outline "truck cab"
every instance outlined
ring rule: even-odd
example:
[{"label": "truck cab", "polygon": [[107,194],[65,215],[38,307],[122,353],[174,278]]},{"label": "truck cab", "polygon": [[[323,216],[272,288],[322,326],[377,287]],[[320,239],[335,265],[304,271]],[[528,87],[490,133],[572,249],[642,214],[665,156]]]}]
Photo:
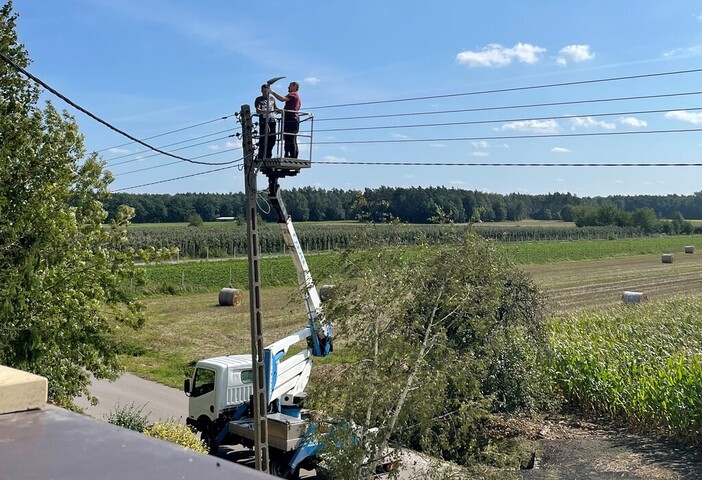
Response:
[{"label": "truck cab", "polygon": [[238,409],[242,403],[247,402],[253,393],[253,379],[251,355],[230,355],[204,359],[197,362],[192,378],[184,380],[184,393],[189,396],[189,410],[186,423],[201,432],[203,440],[210,446],[215,436],[221,430],[232,413]]}]

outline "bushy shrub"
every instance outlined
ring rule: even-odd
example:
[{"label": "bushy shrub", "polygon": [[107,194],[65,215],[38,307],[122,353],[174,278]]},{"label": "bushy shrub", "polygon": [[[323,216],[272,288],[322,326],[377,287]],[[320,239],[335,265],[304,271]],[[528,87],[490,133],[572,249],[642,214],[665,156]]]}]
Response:
[{"label": "bushy shrub", "polygon": [[[364,254],[346,256],[348,280],[337,283],[337,293],[326,306],[327,315],[334,319],[337,338],[361,360],[338,376],[329,375],[313,396],[332,418],[350,418],[363,432],[378,428],[378,433],[365,449],[362,459],[375,459],[389,441],[465,465],[477,461],[488,461],[499,465],[518,464],[519,453],[508,435],[501,443],[490,442],[498,428],[490,419],[499,415],[528,413],[545,405],[551,384],[543,374],[542,360],[548,353],[542,296],[529,276],[517,270],[493,243],[473,234],[465,234],[460,245],[442,248],[427,244],[423,248],[367,247]],[[342,456],[353,453],[347,449],[335,452],[336,445],[328,445],[329,450]],[[347,469],[348,477],[357,479],[359,470]],[[359,464],[357,456],[346,459],[352,464]]]},{"label": "bushy shrub", "polygon": [[158,422],[145,429],[143,433],[148,436],[169,441],[178,445],[203,453],[207,453],[207,449],[202,441],[198,439],[196,435],[189,427],[184,424],[169,422]]},{"label": "bushy shrub", "polygon": [[117,403],[114,410],[109,413],[106,417],[108,423],[139,432],[143,432],[149,426],[148,413],[144,415],[143,411],[147,404],[138,407],[133,403],[128,406],[122,406]]}]

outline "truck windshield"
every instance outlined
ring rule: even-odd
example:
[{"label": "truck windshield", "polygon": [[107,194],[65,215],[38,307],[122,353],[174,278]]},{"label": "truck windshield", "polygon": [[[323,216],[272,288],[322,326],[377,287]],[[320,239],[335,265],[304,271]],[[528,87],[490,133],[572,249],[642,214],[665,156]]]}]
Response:
[{"label": "truck windshield", "polygon": [[194,384],[192,390],[191,396],[196,397],[207,393],[214,390],[215,376],[215,372],[212,370],[202,368],[198,368],[195,373]]},{"label": "truck windshield", "polygon": [[241,372],[241,382],[245,384],[248,383],[252,383],[253,381],[252,370],[245,370]]}]

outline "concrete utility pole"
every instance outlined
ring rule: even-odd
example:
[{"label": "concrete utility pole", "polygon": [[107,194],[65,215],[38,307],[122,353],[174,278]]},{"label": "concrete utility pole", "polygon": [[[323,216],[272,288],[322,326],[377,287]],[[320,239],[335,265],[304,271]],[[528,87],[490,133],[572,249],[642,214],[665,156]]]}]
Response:
[{"label": "concrete utility pole", "polygon": [[251,342],[253,374],[253,400],[252,405],[254,421],[255,457],[255,469],[269,473],[269,461],[266,387],[262,325],[259,250],[259,241],[256,198],[257,192],[257,163],[254,157],[254,150],[252,130],[251,114],[249,105],[242,105],[240,113],[244,158],[244,176],[245,184],[249,271],[250,322],[251,326]]}]

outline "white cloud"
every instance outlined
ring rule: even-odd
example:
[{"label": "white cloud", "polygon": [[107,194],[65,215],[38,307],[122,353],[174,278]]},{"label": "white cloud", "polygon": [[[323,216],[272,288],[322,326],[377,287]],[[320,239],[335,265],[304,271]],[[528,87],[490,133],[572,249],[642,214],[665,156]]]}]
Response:
[{"label": "white cloud", "polygon": [[591,128],[598,127],[611,130],[616,128],[615,124],[603,121],[598,121],[589,116],[587,117],[573,117],[569,119],[571,122],[571,130],[574,130],[578,128]]},{"label": "white cloud", "polygon": [[698,15],[697,14],[696,18],[701,21],[702,21],[702,14]]},{"label": "white cloud", "polygon": [[339,157],[328,155],[323,157],[322,157],[321,161],[336,163],[339,162],[343,162],[347,161],[347,159],[343,157]]},{"label": "white cloud", "polygon": [[116,154],[126,154],[130,153],[130,150],[118,148],[110,148],[108,151],[108,152]]},{"label": "white cloud", "polygon": [[634,117],[624,117],[619,120],[621,124],[633,127],[640,128],[646,127],[648,125],[646,121],[638,119]]},{"label": "white cloud", "polygon": [[478,151],[473,151],[471,155],[475,157],[488,157],[489,155],[489,153],[488,152]]},{"label": "white cloud", "polygon": [[211,145],[210,145],[207,147],[211,150],[219,150],[220,148],[220,146],[215,144]]},{"label": "white cloud", "polygon": [[415,178],[415,175],[411,174],[406,174],[405,173],[404,178],[412,179]]},{"label": "white cloud", "polygon": [[663,116],[667,119],[677,120],[690,123],[697,125],[702,124],[702,113],[697,113],[685,111],[670,111]]},{"label": "white cloud", "polygon": [[544,48],[519,42],[511,48],[507,48],[503,47],[499,44],[491,44],[478,51],[463,51],[457,54],[456,58],[459,63],[473,67],[502,67],[510,64],[513,60],[522,63],[533,64],[538,62],[540,54],[547,50]]},{"label": "white cloud", "polygon": [[465,183],[465,182],[457,180],[454,180],[449,182],[449,183],[455,185],[464,185]]},{"label": "white cloud", "polygon": [[572,151],[568,149],[561,147],[555,147],[551,149],[551,152],[558,153],[569,153]]},{"label": "white cloud", "polygon": [[242,147],[242,143],[239,141],[227,141],[224,145],[228,148],[238,148]]},{"label": "white cloud", "polygon": [[487,148],[489,147],[489,143],[486,141],[475,141],[470,143],[476,148]]},{"label": "white cloud", "polygon": [[562,183],[566,181],[562,178],[556,178],[556,181],[560,183]]},{"label": "white cloud", "polygon": [[684,48],[676,48],[663,53],[663,56],[666,57],[678,56],[682,57],[687,56],[685,57],[696,56],[702,54],[702,45],[693,46]]},{"label": "white cloud", "polygon": [[430,145],[433,147],[438,148],[444,148],[448,146],[445,144],[441,144],[435,143]]},{"label": "white cloud", "polygon": [[556,62],[561,65],[566,65],[570,62],[575,63],[594,59],[595,55],[594,53],[590,52],[590,45],[569,45],[559,50],[559,55],[556,59]]},{"label": "white cloud", "polygon": [[613,183],[621,185],[625,184],[624,183],[624,181],[620,180],[615,180]]},{"label": "white cloud", "polygon": [[546,120],[530,120],[518,121],[507,123],[501,126],[499,130],[509,130],[526,132],[537,133],[555,133],[561,130],[557,121],[551,119]]},{"label": "white cloud", "polygon": [[392,134],[392,137],[396,139],[411,139],[411,137],[405,135],[394,133],[396,134]]},{"label": "white cloud", "polygon": [[303,81],[308,84],[313,85],[317,85],[320,81],[321,80],[315,77],[308,77],[303,80]]}]

